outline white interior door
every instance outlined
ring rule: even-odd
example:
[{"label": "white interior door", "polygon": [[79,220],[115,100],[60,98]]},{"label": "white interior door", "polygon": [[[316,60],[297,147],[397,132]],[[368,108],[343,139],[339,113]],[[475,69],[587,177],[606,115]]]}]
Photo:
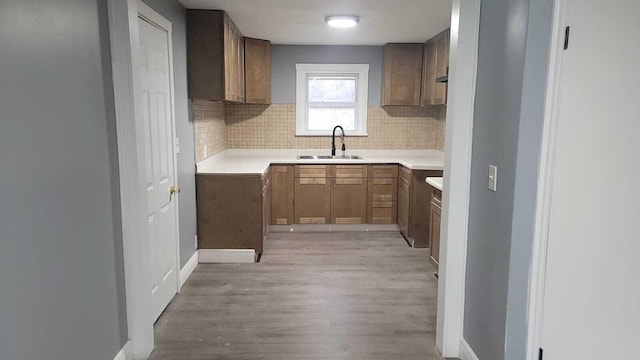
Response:
[{"label": "white interior door", "polygon": [[555,162],[553,174],[541,340],[544,360],[567,360],[638,359],[637,341],[640,337],[640,45],[640,1],[566,0],[567,22],[571,29],[569,47],[562,55]]},{"label": "white interior door", "polygon": [[156,320],[177,292],[177,247],[175,195],[170,192],[170,188],[175,185],[172,110],[171,99],[170,56],[168,31],[148,22],[142,18],[138,18],[140,52],[138,68],[141,84],[141,102],[144,126],[145,163],[149,241],[152,272],[152,300],[153,318]]}]

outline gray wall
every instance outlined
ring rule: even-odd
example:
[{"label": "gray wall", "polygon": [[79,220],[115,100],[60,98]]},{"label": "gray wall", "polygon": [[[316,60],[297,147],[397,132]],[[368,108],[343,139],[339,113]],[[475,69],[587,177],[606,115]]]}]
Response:
[{"label": "gray wall", "polygon": [[369,106],[379,106],[381,94],[382,68],[383,47],[379,46],[325,46],[303,45],[272,45],[272,103],[281,104],[294,104],[296,100],[296,71],[295,64],[301,63],[369,64],[369,78],[368,101]]},{"label": "gray wall", "polygon": [[544,114],[549,52],[553,18],[553,0],[530,0],[523,84],[518,141],[517,162],[515,183],[511,243],[506,328],[510,331],[506,333],[506,349],[505,359],[512,360],[524,359],[526,354],[528,286],[534,231],[537,185]]},{"label": "gray wall", "polygon": [[17,360],[46,359],[112,359],[127,340],[125,317],[122,242],[119,230],[119,199],[114,110],[111,79],[106,2],[93,0],[80,1],[66,0],[47,2],[32,0],[1,0],[0,5],[0,164],[0,192],[2,196],[0,213],[0,359]]},{"label": "gray wall", "polygon": [[[465,297],[464,336],[480,359],[519,360],[525,358],[526,340],[526,311],[538,168],[543,118],[548,56],[552,18],[552,0],[533,1],[525,0],[485,0],[481,5],[478,70],[474,122],[468,252]],[[498,192],[492,192],[487,189],[489,163],[498,165]]]},{"label": "gray wall", "polygon": [[177,135],[180,139],[181,150],[178,156],[178,180],[181,190],[179,197],[180,227],[180,248],[181,266],[183,266],[196,251],[194,239],[197,231],[195,193],[195,156],[194,127],[189,114],[189,107],[187,91],[186,44],[186,9],[176,0],[144,0],[145,3],[172,23],[172,33],[175,104],[175,110]]},{"label": "gray wall", "polygon": [[[512,217],[518,136],[529,0],[487,0],[481,2],[481,10],[472,158],[468,251],[466,273],[464,336],[480,359],[500,360],[504,358],[505,332]],[[487,189],[489,163],[498,166],[498,192],[492,192]]]}]

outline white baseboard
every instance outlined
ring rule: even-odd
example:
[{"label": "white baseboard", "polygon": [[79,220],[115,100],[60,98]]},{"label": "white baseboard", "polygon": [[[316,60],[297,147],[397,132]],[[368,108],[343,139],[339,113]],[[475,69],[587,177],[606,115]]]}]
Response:
[{"label": "white baseboard", "polygon": [[291,225],[270,225],[270,232],[276,233],[289,232],[303,232],[301,233],[310,232],[365,232],[369,231],[374,232],[399,232],[401,228],[396,224],[295,224]]},{"label": "white baseboard", "polygon": [[201,249],[198,251],[199,255],[199,263],[254,263],[256,260],[256,253],[254,249]]},{"label": "white baseboard", "polygon": [[128,341],[123,347],[116,355],[114,359],[115,360],[134,360],[134,355],[132,350],[131,341]]},{"label": "white baseboard", "polygon": [[191,257],[180,271],[180,289],[184,285],[195,269],[199,261],[199,257],[198,250],[196,250],[192,257]]},{"label": "white baseboard", "polygon": [[463,338],[460,343],[460,359],[463,360],[479,360],[479,359],[465,339]]}]

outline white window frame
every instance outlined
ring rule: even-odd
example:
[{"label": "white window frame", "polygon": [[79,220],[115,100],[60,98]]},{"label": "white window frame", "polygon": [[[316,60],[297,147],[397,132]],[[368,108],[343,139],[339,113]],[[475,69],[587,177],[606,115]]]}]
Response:
[{"label": "white window frame", "polygon": [[346,130],[344,135],[351,136],[367,136],[368,83],[369,64],[296,64],[296,136],[331,136],[331,130],[308,130],[308,87],[307,80],[309,75],[332,75],[341,76],[348,75],[352,76],[355,75],[357,80],[356,96],[355,123],[355,130]]}]

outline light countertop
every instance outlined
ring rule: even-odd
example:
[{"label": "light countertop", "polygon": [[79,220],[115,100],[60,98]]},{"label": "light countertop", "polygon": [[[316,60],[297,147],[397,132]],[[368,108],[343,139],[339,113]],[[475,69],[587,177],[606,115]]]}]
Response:
[{"label": "light countertop", "polygon": [[[355,155],[360,156],[364,159],[352,160],[340,159],[298,160],[297,155],[330,155],[330,149],[228,149],[216,155],[197,163],[197,174],[234,174],[261,175],[265,173],[271,164],[382,164],[387,163],[392,164],[396,163],[414,170],[443,170],[444,162],[444,152],[437,150],[372,150],[348,149],[345,155]],[[341,155],[339,149],[336,155]]]},{"label": "light countertop", "polygon": [[427,183],[437,189],[441,191],[443,190],[443,178],[441,177],[427,177],[426,180]]}]

